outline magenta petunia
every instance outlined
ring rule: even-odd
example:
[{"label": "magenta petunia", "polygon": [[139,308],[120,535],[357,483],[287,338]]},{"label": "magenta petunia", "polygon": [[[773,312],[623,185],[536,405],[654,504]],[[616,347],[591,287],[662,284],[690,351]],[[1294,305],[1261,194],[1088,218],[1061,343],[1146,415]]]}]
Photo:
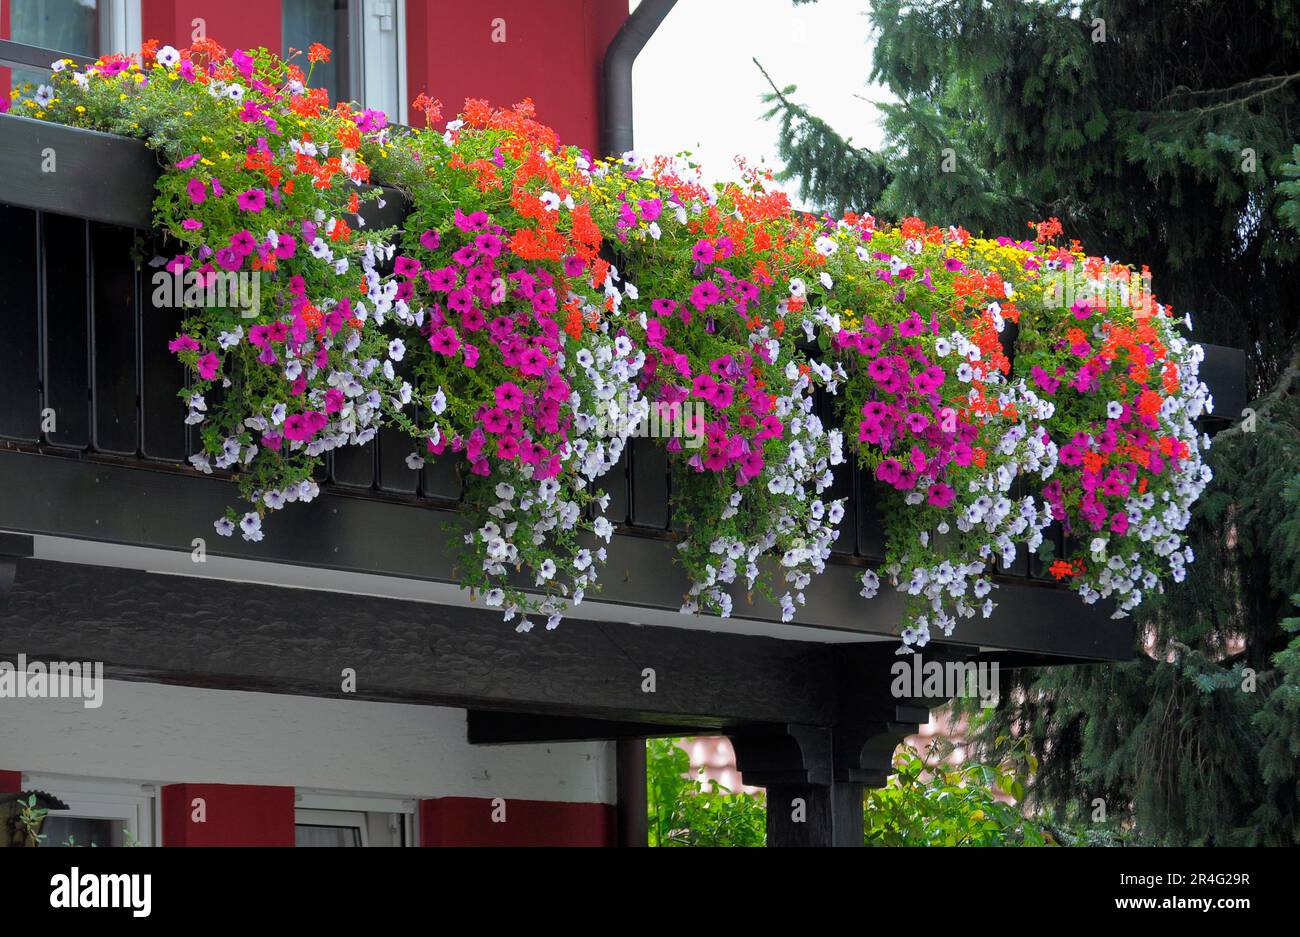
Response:
[{"label": "magenta petunia", "polygon": [[407,278],[412,278],[418,275],[422,269],[422,265],[418,260],[402,255],[398,255],[394,260],[394,274]]},{"label": "magenta petunia", "polygon": [[216,354],[212,352],[208,352],[200,357],[197,361],[196,367],[200,377],[204,380],[212,380],[218,372],[220,367],[220,360]]},{"label": "magenta petunia", "polygon": [[514,412],[521,410],[524,398],[522,390],[512,382],[504,382],[495,388],[495,397],[498,405],[502,410]]},{"label": "magenta petunia", "polygon": [[927,502],[931,505],[943,508],[951,504],[955,497],[955,492],[949,485],[942,483],[935,483],[928,488],[927,495]]},{"label": "magenta petunia", "polygon": [[265,206],[266,200],[265,190],[259,188],[252,188],[237,194],[237,204],[241,210],[251,212],[261,212]]}]

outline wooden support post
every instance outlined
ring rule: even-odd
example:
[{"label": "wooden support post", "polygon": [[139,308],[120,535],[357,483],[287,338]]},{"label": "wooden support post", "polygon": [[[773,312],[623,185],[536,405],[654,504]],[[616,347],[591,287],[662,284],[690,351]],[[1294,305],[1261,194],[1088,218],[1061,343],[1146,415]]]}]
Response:
[{"label": "wooden support post", "polygon": [[646,739],[642,738],[625,738],[617,740],[617,840],[620,847],[644,847],[648,845],[648,824]]},{"label": "wooden support post", "polygon": [[893,751],[901,739],[914,732],[928,719],[928,709],[918,704],[881,703],[880,713],[832,728],[788,724],[744,727],[729,733],[745,783],[767,788],[767,846],[861,846],[864,842],[863,798],[866,787],[883,785],[888,775]]}]

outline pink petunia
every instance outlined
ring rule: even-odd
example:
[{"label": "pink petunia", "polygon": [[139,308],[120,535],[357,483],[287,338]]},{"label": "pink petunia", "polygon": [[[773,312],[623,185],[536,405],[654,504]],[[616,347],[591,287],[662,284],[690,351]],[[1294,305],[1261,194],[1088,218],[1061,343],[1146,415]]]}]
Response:
[{"label": "pink petunia", "polygon": [[238,206],[242,210],[252,212],[261,212],[265,206],[266,200],[266,195],[264,190],[260,188],[252,188],[238,194],[237,199]]},{"label": "pink petunia", "polygon": [[398,255],[394,260],[394,274],[407,278],[412,278],[418,275],[422,269],[422,265],[418,260],[402,255]]},{"label": "pink petunia", "polygon": [[196,366],[200,377],[204,380],[212,380],[218,372],[220,367],[220,360],[216,354],[212,352],[208,352],[200,357],[197,361]]},{"label": "pink petunia", "polygon": [[927,502],[931,505],[942,508],[946,507],[951,504],[955,497],[955,492],[949,485],[942,483],[935,483],[928,488],[927,495]]},{"label": "pink petunia", "polygon": [[498,385],[496,390],[497,406],[504,410],[512,412],[517,412],[523,408],[524,402],[524,392],[512,381],[508,381]]}]

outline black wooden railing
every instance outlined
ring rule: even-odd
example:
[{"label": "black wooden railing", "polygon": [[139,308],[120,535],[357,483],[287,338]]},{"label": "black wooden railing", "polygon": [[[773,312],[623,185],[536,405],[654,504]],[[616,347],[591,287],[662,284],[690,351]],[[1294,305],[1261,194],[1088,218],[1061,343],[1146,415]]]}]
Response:
[{"label": "black wooden railing", "polygon": [[[186,471],[186,457],[198,448],[194,430],[183,423],[184,408],[177,396],[187,376],[166,345],[176,335],[183,311],[152,305],[149,260],[161,251],[156,236],[145,230],[149,201],[138,193],[150,191],[158,170],[151,154],[138,142],[15,117],[0,116],[0,315],[4,328],[0,359],[0,445]],[[399,430],[385,430],[368,445],[330,452],[319,480],[332,489],[360,497],[454,503],[460,496],[460,479],[451,460],[433,460],[418,472],[404,464],[412,442]],[[666,537],[672,535],[671,485],[666,454],[656,440],[636,439],[600,485],[611,494],[610,518],[629,532]],[[883,558],[884,539],[873,480],[855,465],[839,466],[832,496],[846,498],[847,510],[834,551],[843,562],[867,562]],[[1244,375],[1239,351],[1212,348],[1210,369],[1231,413],[1244,405]],[[1010,578],[1044,580],[1043,564],[1022,552],[1016,563],[1001,571]],[[54,178],[40,170],[39,152],[47,143],[58,146],[59,171]],[[832,420],[830,400],[818,403],[823,419]],[[1052,531],[1059,552],[1062,532]]]},{"label": "black wooden railing", "polygon": [[[187,374],[166,345],[178,332],[183,310],[152,304],[149,261],[160,251],[156,238],[148,232],[29,208],[0,205],[0,310],[6,339],[0,343],[0,439],[15,447],[136,461],[143,467],[185,469],[187,456],[198,450],[197,428],[184,425],[184,406],[178,396]],[[320,482],[358,496],[430,499],[444,504],[460,497],[460,481],[452,459],[432,460],[419,472],[404,463],[413,445],[403,431],[383,430],[373,442],[329,452]],[[610,520],[640,533],[667,535],[672,531],[670,475],[666,452],[656,440],[632,439],[620,463],[599,482],[611,497]],[[834,553],[873,561],[883,558],[884,541],[873,479],[853,465],[838,466],[832,497],[846,500],[846,513]],[[1006,573],[1041,577],[1042,571],[1023,559]],[[820,400],[821,416],[832,420],[831,400]]]}]

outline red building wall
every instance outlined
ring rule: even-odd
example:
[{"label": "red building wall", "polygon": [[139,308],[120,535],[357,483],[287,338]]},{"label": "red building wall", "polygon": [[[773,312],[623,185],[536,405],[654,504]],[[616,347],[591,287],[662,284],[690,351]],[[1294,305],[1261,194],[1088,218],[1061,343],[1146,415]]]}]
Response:
[{"label": "red building wall", "polygon": [[229,49],[262,46],[281,52],[281,6],[279,0],[140,0],[143,40],[154,39],[180,47],[188,46],[195,38],[204,35]]},{"label": "red building wall", "polygon": [[[467,97],[484,98],[497,105],[510,105],[530,96],[537,106],[539,119],[557,129],[563,141],[595,150],[598,142],[600,73],[605,50],[628,16],[628,0],[495,0],[491,3],[408,0],[408,102],[423,92],[442,101],[444,116],[453,117]],[[493,41],[496,20],[504,21],[504,42]],[[409,123],[423,124],[423,116],[410,113]]]},{"label": "red building wall", "polygon": [[[162,787],[162,842],[164,846],[293,846],[295,842],[295,793],[294,788],[220,784],[171,784]],[[202,800],[202,822],[195,822],[196,800]]]},{"label": "red building wall", "polygon": [[617,844],[616,814],[613,806],[605,804],[548,802],[510,799],[506,800],[472,797],[446,797],[420,801],[420,845],[425,846],[613,846]]}]

